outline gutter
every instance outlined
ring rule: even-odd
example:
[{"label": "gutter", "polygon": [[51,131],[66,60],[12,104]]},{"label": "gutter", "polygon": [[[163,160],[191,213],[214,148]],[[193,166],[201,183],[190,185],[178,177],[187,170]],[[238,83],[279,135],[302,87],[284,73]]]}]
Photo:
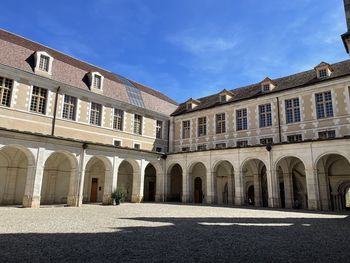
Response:
[{"label": "gutter", "polygon": [[59,92],[61,87],[59,85],[56,91],[55,102],[54,106],[54,110],[52,124],[52,128],[51,135],[54,136],[55,130],[56,119],[57,113],[57,108],[58,98]]},{"label": "gutter", "polygon": [[279,139],[279,143],[282,143],[282,135],[281,130],[280,115],[280,110],[279,99],[280,98],[276,97],[277,101],[277,111],[278,125]]}]

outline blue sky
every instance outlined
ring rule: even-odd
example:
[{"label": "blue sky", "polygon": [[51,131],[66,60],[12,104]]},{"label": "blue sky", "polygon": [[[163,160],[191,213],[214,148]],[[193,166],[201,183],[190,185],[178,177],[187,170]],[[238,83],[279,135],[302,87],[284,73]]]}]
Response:
[{"label": "blue sky", "polygon": [[246,0],[242,1],[234,0],[99,0],[23,1],[3,0],[0,21],[0,26],[5,29],[57,49],[75,57],[125,76],[163,92],[180,103],[191,97],[197,98],[218,92],[225,88],[231,89],[260,81],[266,77],[275,78],[313,68],[321,61],[332,63],[348,58],[341,41],[340,36],[346,29],[343,5],[343,0]]}]

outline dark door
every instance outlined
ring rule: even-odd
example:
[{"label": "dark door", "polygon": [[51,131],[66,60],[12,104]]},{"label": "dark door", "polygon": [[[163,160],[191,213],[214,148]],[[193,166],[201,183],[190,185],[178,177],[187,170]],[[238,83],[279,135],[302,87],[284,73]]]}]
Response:
[{"label": "dark door", "polygon": [[201,178],[198,177],[196,178],[195,179],[194,185],[195,183],[194,199],[195,203],[202,203],[203,199],[202,184],[202,182]]},{"label": "dark door", "polygon": [[248,200],[247,199],[248,205],[254,205],[255,201],[254,203],[254,186],[252,185],[248,187],[248,192],[247,196]]},{"label": "dark door", "polygon": [[147,201],[155,201],[155,182],[149,182],[148,188],[149,187],[148,199],[150,199]]},{"label": "dark door", "polygon": [[97,202],[97,198],[98,184],[98,179],[96,178],[92,178],[91,186],[90,201],[91,202]]}]

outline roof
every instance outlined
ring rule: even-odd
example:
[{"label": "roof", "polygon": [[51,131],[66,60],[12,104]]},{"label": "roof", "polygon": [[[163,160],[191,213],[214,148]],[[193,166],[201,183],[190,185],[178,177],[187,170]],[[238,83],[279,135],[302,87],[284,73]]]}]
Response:
[{"label": "roof", "polygon": [[226,102],[220,102],[219,94],[216,94],[201,98],[199,98],[200,104],[195,108],[190,110],[186,109],[185,103],[181,103],[177,109],[170,115],[176,116],[192,112],[206,109],[225,104],[228,104],[244,100],[260,97],[290,89],[297,88],[306,87],[315,84],[350,75],[350,60],[347,60],[330,65],[333,70],[332,74],[326,78],[319,79],[315,70],[310,70],[284,77],[271,80],[276,86],[272,91],[268,92],[262,92],[261,87],[261,82],[231,90],[234,94],[233,98]]},{"label": "roof", "polygon": [[[90,72],[98,72],[108,79],[116,83],[124,84],[117,75],[109,71],[85,62],[77,59],[48,47],[38,43],[17,35],[4,30],[0,28],[0,39],[14,44],[25,48],[32,51],[45,51],[56,60],[53,61],[57,60],[79,69],[87,73]],[[178,105],[175,101],[170,98],[162,93],[156,90],[136,82],[128,79],[135,87],[141,91],[160,99],[174,105]],[[73,74],[73,72],[69,74]]]}]

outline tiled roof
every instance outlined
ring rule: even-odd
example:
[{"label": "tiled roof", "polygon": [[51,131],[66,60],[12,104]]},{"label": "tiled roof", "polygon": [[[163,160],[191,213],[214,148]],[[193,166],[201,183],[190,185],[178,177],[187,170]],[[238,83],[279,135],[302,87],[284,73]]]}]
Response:
[{"label": "tiled roof", "polygon": [[272,80],[276,87],[272,91],[265,93],[262,92],[261,87],[261,83],[258,83],[243,87],[231,90],[234,94],[233,98],[226,102],[220,102],[219,94],[216,94],[201,98],[199,98],[200,104],[194,108],[190,110],[186,110],[186,103],[181,103],[175,112],[172,113],[172,116],[175,116],[196,111],[214,107],[220,105],[232,103],[237,102],[243,100],[254,98],[290,89],[304,87],[318,83],[350,75],[350,60],[346,60],[341,62],[330,65],[333,70],[332,74],[326,78],[319,79],[315,70],[311,70],[280,78],[274,79]]},{"label": "tiled roof", "polygon": [[[120,80],[116,75],[111,72],[98,67],[87,63],[69,56],[50,48],[17,35],[6,31],[0,28],[0,39],[1,39],[33,51],[44,51],[48,53],[55,59],[70,65],[81,70],[88,72],[98,72],[102,74],[106,78],[114,82],[122,84]],[[158,98],[172,104],[177,105],[177,103],[169,97],[158,91],[135,82],[130,80],[138,89],[142,91]]]}]

